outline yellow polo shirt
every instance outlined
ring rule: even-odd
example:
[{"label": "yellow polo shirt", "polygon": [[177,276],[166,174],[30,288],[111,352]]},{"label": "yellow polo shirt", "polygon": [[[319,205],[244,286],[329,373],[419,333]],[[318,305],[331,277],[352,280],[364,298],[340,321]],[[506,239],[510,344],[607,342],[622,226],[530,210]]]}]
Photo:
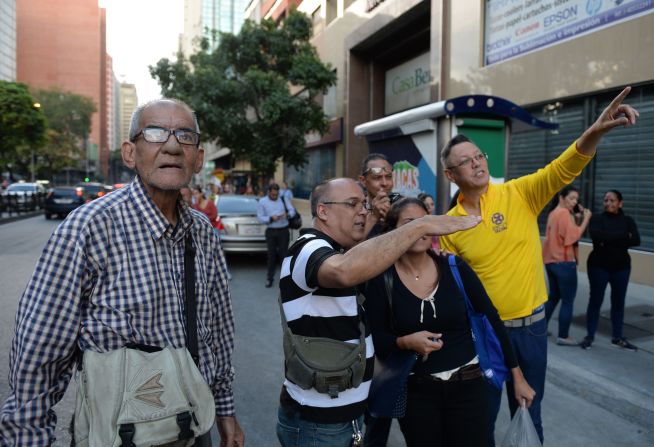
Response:
[{"label": "yellow polo shirt", "polygon": [[[475,270],[503,321],[526,316],[547,300],[541,244],[537,218],[541,210],[560,189],[574,180],[592,158],[577,152],[576,141],[555,160],[535,173],[501,184],[489,184],[487,192],[480,199],[482,222],[473,229],[440,237],[441,245],[445,250],[459,255]],[[455,216],[467,215],[460,202],[447,214]]]}]

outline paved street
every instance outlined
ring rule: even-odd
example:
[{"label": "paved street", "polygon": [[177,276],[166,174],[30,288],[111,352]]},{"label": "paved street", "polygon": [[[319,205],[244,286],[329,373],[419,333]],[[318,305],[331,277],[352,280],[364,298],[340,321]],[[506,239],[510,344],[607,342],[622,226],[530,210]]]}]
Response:
[{"label": "paved street", "polygon": [[[636,353],[622,351],[612,347],[606,333],[600,333],[591,351],[583,351],[579,348],[556,346],[550,338],[548,380],[543,408],[547,446],[654,446],[654,432],[651,427],[654,410],[654,337],[646,329],[651,326],[652,318],[647,312],[654,304],[654,289],[632,284],[628,292],[627,335],[643,349]],[[235,390],[238,416],[245,431],[247,445],[256,447],[277,445],[275,434],[276,408],[283,372],[279,313],[276,298],[277,288],[265,289],[265,261],[263,257],[230,257],[231,285],[237,324],[235,364],[237,375]],[[48,236],[60,221],[47,221],[41,216],[0,225],[0,341],[0,401],[8,394],[7,378],[7,364],[17,302]],[[58,446],[68,445],[68,438],[64,431],[72,410],[72,395],[71,390],[56,408],[59,415]],[[580,273],[575,318],[584,313],[587,300],[587,284],[584,273]],[[498,423],[497,435],[500,442],[509,421],[504,409]],[[401,433],[395,428],[388,446],[403,446]],[[572,336],[582,338],[584,330],[576,323],[572,329]],[[556,324],[552,322],[550,329],[556,334]]]}]

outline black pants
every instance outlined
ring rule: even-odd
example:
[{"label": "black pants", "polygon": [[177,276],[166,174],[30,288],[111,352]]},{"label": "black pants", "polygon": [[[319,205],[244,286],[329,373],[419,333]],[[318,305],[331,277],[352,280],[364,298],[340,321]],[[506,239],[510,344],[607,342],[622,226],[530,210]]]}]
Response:
[{"label": "black pants", "polygon": [[265,233],[267,245],[267,253],[268,257],[267,264],[267,278],[270,282],[273,280],[276,266],[281,263],[286,255],[289,243],[289,230],[287,226],[286,228],[268,228]]},{"label": "black pants", "polygon": [[416,379],[411,375],[408,384],[407,414],[399,422],[408,447],[420,446],[441,447],[459,446],[464,447],[483,447],[487,445],[488,409],[486,385],[482,377],[469,380],[451,381],[434,381],[427,379]]}]

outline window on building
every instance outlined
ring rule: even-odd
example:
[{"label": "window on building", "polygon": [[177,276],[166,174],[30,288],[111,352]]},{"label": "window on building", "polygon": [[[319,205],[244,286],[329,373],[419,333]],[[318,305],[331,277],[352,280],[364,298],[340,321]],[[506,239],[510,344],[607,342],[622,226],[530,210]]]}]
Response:
[{"label": "window on building", "polygon": [[284,173],[284,177],[296,198],[308,199],[313,188],[321,181],[335,177],[335,148],[332,144],[313,148],[307,150],[307,162],[302,168],[298,169],[289,166],[285,166]]}]

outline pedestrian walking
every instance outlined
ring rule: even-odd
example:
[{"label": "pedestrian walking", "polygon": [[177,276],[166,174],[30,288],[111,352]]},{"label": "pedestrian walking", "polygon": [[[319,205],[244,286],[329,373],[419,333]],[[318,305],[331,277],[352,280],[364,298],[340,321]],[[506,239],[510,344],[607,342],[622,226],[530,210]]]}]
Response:
[{"label": "pedestrian walking", "polygon": [[286,256],[290,238],[288,218],[294,216],[296,211],[290,202],[287,203],[279,194],[279,184],[273,183],[268,186],[268,191],[267,195],[259,200],[257,211],[258,220],[268,226],[265,232],[267,247],[267,275],[265,287],[269,288],[272,287],[276,268]]},{"label": "pedestrian walking", "polygon": [[635,221],[623,212],[623,197],[620,191],[614,189],[606,192],[603,201],[604,212],[592,217],[589,226],[589,231],[593,244],[593,248],[587,260],[587,271],[590,288],[590,296],[586,314],[587,334],[581,344],[582,349],[591,349],[599,319],[599,315],[607,285],[611,285],[611,303],[612,345],[635,352],[637,348],[624,337],[623,330],[624,311],[626,294],[631,268],[631,260],[628,252],[628,248],[640,245],[640,237]]},{"label": "pedestrian walking", "polygon": [[[574,346],[579,345],[569,334],[569,329],[572,321],[573,307],[577,289],[577,255],[576,244],[587,227],[591,216],[591,211],[578,204],[579,192],[573,185],[568,185],[561,190],[558,195],[558,203],[548,216],[545,238],[543,242],[543,261],[545,265],[549,286],[548,300],[545,305],[546,320],[548,324],[560,300],[561,303],[559,314],[557,345]],[[583,216],[580,225],[577,225],[573,214],[576,208],[580,209]]]}]

